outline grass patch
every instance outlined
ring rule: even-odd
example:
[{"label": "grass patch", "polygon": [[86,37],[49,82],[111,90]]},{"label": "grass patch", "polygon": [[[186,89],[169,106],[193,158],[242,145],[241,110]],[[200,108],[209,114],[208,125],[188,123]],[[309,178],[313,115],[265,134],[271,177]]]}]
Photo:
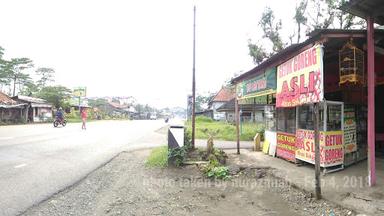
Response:
[{"label": "grass patch", "polygon": [[153,149],[145,162],[145,165],[148,167],[166,167],[168,163],[168,147],[166,146],[162,146]]},{"label": "grass patch", "polygon": [[[219,121],[215,121],[206,117],[196,117],[196,139],[205,139],[209,138],[209,134],[204,132],[205,129],[208,129],[208,131],[219,131],[213,138],[217,140],[234,141],[236,140],[236,125],[227,123]],[[241,127],[241,131],[240,140],[243,141],[252,141],[256,133],[261,133],[263,140],[264,129],[264,125],[255,123],[243,123]],[[190,133],[192,129],[190,120],[185,124]]]}]

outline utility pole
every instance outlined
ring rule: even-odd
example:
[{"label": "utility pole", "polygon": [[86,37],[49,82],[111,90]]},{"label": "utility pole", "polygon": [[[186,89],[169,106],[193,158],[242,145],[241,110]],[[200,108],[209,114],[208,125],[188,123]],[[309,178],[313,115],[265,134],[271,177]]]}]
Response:
[{"label": "utility pole", "polygon": [[194,11],[193,30],[193,66],[192,89],[192,147],[194,150],[195,146],[195,94],[196,88],[195,90],[196,85],[195,80],[195,42],[196,44],[195,40],[196,30],[195,32],[196,26],[196,6],[194,6]]},{"label": "utility pole", "polygon": [[320,173],[320,152],[319,133],[319,126],[318,128],[319,122],[319,103],[314,103],[313,106],[313,112],[314,128],[314,132],[315,152],[315,195],[316,199],[321,199],[321,192]]}]

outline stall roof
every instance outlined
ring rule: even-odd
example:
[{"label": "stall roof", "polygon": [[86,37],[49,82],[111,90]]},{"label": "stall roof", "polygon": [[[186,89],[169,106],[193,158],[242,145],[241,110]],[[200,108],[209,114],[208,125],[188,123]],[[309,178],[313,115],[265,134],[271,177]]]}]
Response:
[{"label": "stall roof", "polygon": [[[320,41],[326,42],[331,38],[348,38],[352,37],[365,38],[366,36],[366,30],[355,30],[333,29],[317,29],[308,34],[309,38],[305,41],[298,44],[294,44],[275,54],[254,68],[247,72],[246,72],[231,80],[232,84],[238,83],[244,80],[251,78],[260,74],[265,70],[272,67],[276,67],[281,64],[293,57],[299,53],[307,49],[315,44],[315,42]],[[384,29],[375,29],[375,34],[379,33],[384,34]]]},{"label": "stall roof", "polygon": [[350,1],[341,6],[340,9],[344,11],[352,14],[356,16],[360,17],[364,19],[368,17],[368,16],[372,16],[377,24],[384,25],[384,7],[383,0],[350,0]]}]

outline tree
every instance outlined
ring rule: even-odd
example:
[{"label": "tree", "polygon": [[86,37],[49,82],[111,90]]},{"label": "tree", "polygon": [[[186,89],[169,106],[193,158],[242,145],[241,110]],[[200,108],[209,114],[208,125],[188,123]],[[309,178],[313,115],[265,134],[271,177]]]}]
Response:
[{"label": "tree", "polygon": [[295,9],[295,14],[294,19],[297,24],[297,43],[301,42],[300,41],[301,31],[301,26],[307,24],[307,18],[305,15],[308,3],[308,0],[302,0],[299,4]]},{"label": "tree", "polygon": [[36,70],[36,74],[41,77],[40,78],[36,83],[39,88],[41,88],[46,87],[47,83],[52,82],[54,81],[53,77],[54,77],[55,70],[53,68],[49,68],[41,67]]},{"label": "tree", "polygon": [[263,46],[258,44],[259,43],[252,43],[251,40],[248,40],[248,44],[249,54],[253,59],[253,62],[257,65],[264,61],[269,55],[266,51]]},{"label": "tree", "polygon": [[252,43],[250,39],[248,41],[249,55],[252,57],[255,64],[259,64],[267,58],[280,51],[284,48],[284,44],[281,37],[280,33],[281,27],[282,29],[282,24],[281,20],[276,20],[273,12],[271,8],[266,7],[263,13],[258,25],[262,28],[263,32],[263,38],[268,39],[272,44],[272,52],[267,52],[263,46],[258,43]]},{"label": "tree", "polygon": [[[346,3],[346,0],[310,0],[308,3],[308,10],[306,14],[310,19],[308,23],[308,31],[316,29],[333,28],[344,29],[359,28],[363,28],[365,23],[362,19],[340,10],[340,6]],[[311,15],[315,13],[315,16]]]},{"label": "tree", "polygon": [[3,58],[4,50],[0,45],[0,84],[3,85],[8,85],[9,83],[9,79],[10,81],[8,71],[6,69],[6,62]]},{"label": "tree", "polygon": [[13,58],[9,61],[5,61],[4,64],[4,68],[6,76],[7,74],[7,79],[8,83],[12,82],[13,86],[13,96],[17,95],[16,94],[16,86],[26,84],[26,83],[31,81],[31,79],[29,75],[24,73],[24,70],[33,67],[33,65],[32,60],[31,60],[27,58]]},{"label": "tree", "polygon": [[279,31],[281,30],[282,26],[282,22],[281,20],[275,21],[275,17],[273,12],[271,8],[270,7],[266,7],[262,15],[262,17],[259,23],[259,24],[262,28],[264,33],[263,37],[269,39],[272,43],[273,47],[272,48],[273,52],[276,53],[280,51],[284,48],[284,45],[281,37]]},{"label": "tree", "polygon": [[57,108],[61,107],[64,108],[68,107],[69,105],[67,102],[69,99],[71,95],[71,90],[65,87],[60,85],[55,85],[57,86],[51,86],[43,87],[39,92],[37,95],[38,95],[38,97],[46,100]]},{"label": "tree", "polygon": [[209,101],[211,100],[214,95],[213,93],[208,93],[204,95],[202,94],[198,94],[195,101],[195,106],[196,112],[200,112],[206,109],[208,106]]}]

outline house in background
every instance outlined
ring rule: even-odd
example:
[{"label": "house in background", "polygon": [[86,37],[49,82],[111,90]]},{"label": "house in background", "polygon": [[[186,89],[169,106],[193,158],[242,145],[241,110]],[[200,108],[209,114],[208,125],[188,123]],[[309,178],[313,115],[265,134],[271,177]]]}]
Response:
[{"label": "house in background", "polygon": [[26,96],[18,95],[11,98],[21,104],[25,104],[24,106],[23,119],[27,122],[43,122],[50,121],[52,118],[52,105],[47,102],[46,100],[38,98]]},{"label": "house in background", "polygon": [[14,123],[15,122],[20,122],[22,121],[24,116],[25,116],[25,112],[24,107],[25,109],[25,104],[21,103],[21,104],[11,98],[7,95],[1,92],[0,93],[0,123],[5,123],[10,122]]},{"label": "house in background", "polygon": [[[247,122],[264,123],[264,106],[260,105],[246,104],[239,104],[239,108],[240,118],[241,122]],[[217,110],[219,112],[224,113],[226,122],[235,122],[235,98],[233,98],[233,99],[219,107]]]},{"label": "house in background", "polygon": [[208,104],[209,110],[212,110],[212,115],[214,120],[226,120],[226,113],[222,112],[219,112],[217,109],[222,106],[226,103],[231,101],[231,100],[235,98],[235,91],[233,88],[229,87],[223,86],[219,92],[210,100]]},{"label": "house in background", "polygon": [[133,106],[126,104],[121,104],[117,102],[107,102],[107,103],[96,106],[96,108],[104,113],[109,116],[113,118],[113,117],[117,117],[132,118],[136,112]]}]

